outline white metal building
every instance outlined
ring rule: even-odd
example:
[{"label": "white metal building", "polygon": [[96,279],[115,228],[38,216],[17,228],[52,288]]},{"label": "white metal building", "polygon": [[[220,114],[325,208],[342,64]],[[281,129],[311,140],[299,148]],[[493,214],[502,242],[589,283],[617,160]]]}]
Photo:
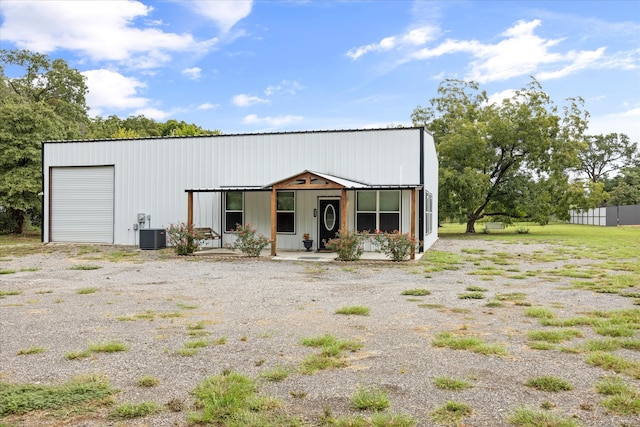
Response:
[{"label": "white metal building", "polygon": [[49,141],[43,143],[43,242],[87,242],[138,245],[140,228],[165,228],[172,224],[191,222],[197,227],[210,227],[223,237],[214,244],[222,247],[234,240],[234,234],[228,231],[238,224],[248,223],[277,242],[271,251],[302,249],[302,234],[309,233],[317,250],[339,230],[374,230],[410,232],[428,248],[437,240],[438,163],[433,138],[424,128],[393,128],[387,129],[325,131],[102,140]]}]

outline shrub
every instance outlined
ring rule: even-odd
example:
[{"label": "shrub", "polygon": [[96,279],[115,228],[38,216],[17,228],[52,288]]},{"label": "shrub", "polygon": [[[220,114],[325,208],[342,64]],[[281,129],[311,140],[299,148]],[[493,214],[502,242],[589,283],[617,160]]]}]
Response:
[{"label": "shrub", "polygon": [[270,244],[271,244],[271,240],[264,236],[255,234],[258,230],[251,228],[251,224],[242,225],[237,224],[235,230],[232,230],[236,236],[236,239],[234,243],[229,245],[229,247],[235,250],[239,250],[248,257],[256,257],[260,256],[262,250]]},{"label": "shrub", "polygon": [[348,230],[344,232],[338,232],[336,235],[337,237],[326,242],[326,247],[330,250],[335,251],[340,261],[354,261],[359,260],[363,252],[362,244],[365,236],[364,234]]},{"label": "shrub", "polygon": [[200,241],[196,232],[192,224],[179,223],[181,224],[171,224],[167,230],[170,244],[178,255],[184,255],[191,254],[200,247]]},{"label": "shrub", "polygon": [[377,231],[373,235],[373,240],[379,247],[381,252],[382,252],[393,261],[403,261],[409,259],[410,255],[417,245],[417,240],[407,232],[403,234],[396,230],[395,229],[392,233]]}]

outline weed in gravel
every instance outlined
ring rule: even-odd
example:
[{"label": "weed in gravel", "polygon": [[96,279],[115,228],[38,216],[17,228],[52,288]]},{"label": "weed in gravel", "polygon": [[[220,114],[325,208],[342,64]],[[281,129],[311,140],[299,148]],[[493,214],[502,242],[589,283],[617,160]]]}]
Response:
[{"label": "weed in gravel", "polygon": [[140,403],[126,403],[116,406],[111,412],[110,417],[117,419],[130,419],[144,417],[158,413],[162,410],[160,406],[154,402],[144,402]]},{"label": "weed in gravel", "polygon": [[536,389],[541,391],[552,392],[565,391],[572,390],[572,385],[563,379],[551,376],[543,376],[541,377],[533,378],[527,381],[525,385]]},{"label": "weed in gravel", "polygon": [[85,271],[94,270],[102,268],[102,267],[97,265],[83,264],[79,264],[69,268],[69,270],[76,270]]},{"label": "weed in gravel", "polygon": [[198,385],[193,392],[197,412],[193,412],[188,415],[188,422],[194,424],[204,424],[234,426],[294,426],[301,425],[301,421],[288,415],[279,409],[280,404],[277,400],[268,396],[258,395],[255,381],[244,375],[234,372],[229,372],[225,374],[207,378]]},{"label": "weed in gravel", "polygon": [[68,360],[76,360],[90,357],[91,355],[91,351],[87,349],[87,350],[76,351],[70,352],[65,353],[65,358]]},{"label": "weed in gravel", "polygon": [[28,413],[34,411],[62,410],[66,413],[79,410],[90,411],[111,403],[110,397],[118,391],[113,389],[106,378],[94,375],[88,375],[74,378],[71,382],[59,385],[17,384],[0,383],[0,417],[12,414],[16,415]]},{"label": "weed in gravel", "polygon": [[525,407],[521,407],[512,412],[507,418],[508,422],[517,427],[580,427],[580,424],[574,419],[544,410],[536,410]]},{"label": "weed in gravel", "polygon": [[596,385],[597,392],[609,397],[603,400],[600,404],[613,413],[620,415],[635,415],[640,414],[640,390],[634,388],[626,384],[621,377],[610,376],[602,378]]},{"label": "weed in gravel", "polygon": [[513,302],[520,301],[524,300],[526,298],[526,294],[521,292],[514,292],[510,293],[502,294],[497,294],[494,298],[500,301],[509,301]]},{"label": "weed in gravel", "polygon": [[425,303],[423,304],[418,304],[417,306],[420,308],[437,309],[444,308],[444,306],[443,304],[431,303]]},{"label": "weed in gravel", "polygon": [[640,362],[615,355],[605,352],[597,351],[589,354],[585,359],[586,363],[592,366],[597,366],[603,369],[625,374],[637,379],[640,379]]},{"label": "weed in gravel", "polygon": [[350,315],[355,315],[368,316],[370,312],[370,308],[369,307],[361,306],[343,306],[335,311],[335,314]]},{"label": "weed in gravel", "polygon": [[455,253],[435,250],[430,250],[425,252],[420,261],[425,265],[424,271],[427,273],[436,272],[446,270],[458,270],[458,265],[462,264],[462,260],[461,256]]},{"label": "weed in gravel", "polygon": [[412,289],[405,290],[400,294],[407,296],[423,296],[430,295],[431,291],[427,289],[419,288],[416,288]]},{"label": "weed in gravel", "polygon": [[594,327],[595,332],[602,336],[617,337],[630,337],[634,336],[635,332],[635,328],[634,327],[622,324],[613,324],[608,322]]},{"label": "weed in gravel", "polygon": [[21,291],[15,290],[0,290],[0,299],[2,299],[6,297],[7,296],[12,296],[21,295],[22,293]]},{"label": "weed in gravel", "polygon": [[456,336],[451,333],[445,332],[437,335],[432,341],[432,345],[438,347],[446,347],[455,350],[469,350],[480,354],[487,355],[506,356],[508,353],[501,344],[485,344],[480,338],[473,336]]},{"label": "weed in gravel", "polygon": [[581,337],[584,335],[580,330],[568,328],[567,329],[549,330],[536,330],[530,331],[526,334],[530,340],[537,341],[542,341],[554,343],[558,343],[563,341],[567,341],[577,337]]},{"label": "weed in gravel", "polygon": [[40,270],[40,268],[38,267],[23,267],[18,271],[23,272],[36,272]]},{"label": "weed in gravel", "polygon": [[179,303],[175,304],[180,308],[186,310],[191,310],[196,309],[200,306],[193,304]]},{"label": "weed in gravel", "polygon": [[403,414],[385,413],[374,413],[371,418],[371,427],[413,427],[417,425],[417,421],[412,417],[408,415]]},{"label": "weed in gravel", "polygon": [[480,292],[468,292],[464,293],[458,294],[458,298],[461,299],[484,299],[485,297],[484,293]]},{"label": "weed in gravel", "polygon": [[227,337],[225,336],[223,336],[219,338],[211,341],[212,344],[216,346],[218,346],[223,345],[227,343]]},{"label": "weed in gravel", "polygon": [[89,343],[89,350],[93,352],[102,352],[106,353],[126,351],[129,348],[125,344],[118,341],[103,341],[101,342],[93,342]]},{"label": "weed in gravel", "polygon": [[312,375],[319,371],[334,368],[343,368],[347,366],[346,361],[333,357],[320,354],[314,354],[306,357],[301,363],[299,369],[299,373],[306,375]]},{"label": "weed in gravel", "polygon": [[94,287],[88,287],[84,288],[81,288],[76,290],[76,293],[80,295],[92,294],[97,292],[98,290],[98,288]]},{"label": "weed in gravel", "polygon": [[17,355],[30,355],[43,353],[47,351],[47,349],[43,347],[31,347],[26,349],[22,349],[17,352]]},{"label": "weed in gravel", "polygon": [[556,317],[555,313],[551,310],[547,308],[543,307],[531,307],[524,310],[525,316],[530,317],[542,319],[552,319]]},{"label": "weed in gravel", "polygon": [[365,410],[380,411],[386,409],[390,404],[387,393],[377,387],[362,387],[361,385],[351,398],[350,405],[352,409],[361,410]]},{"label": "weed in gravel", "polygon": [[167,312],[163,313],[160,313],[159,316],[161,318],[180,318],[186,316],[182,313],[178,312]]},{"label": "weed in gravel", "polygon": [[16,274],[16,270],[10,269],[4,269],[0,270],[0,275]]},{"label": "weed in gravel", "polygon": [[187,349],[192,349],[203,348],[208,346],[208,342],[205,340],[193,340],[189,341],[185,341],[182,346]]},{"label": "weed in gravel", "polygon": [[566,327],[581,326],[585,326],[592,325],[594,321],[593,318],[588,317],[584,316],[579,316],[581,317],[576,317],[564,319],[541,318],[539,323],[543,326]]},{"label": "weed in gravel", "polygon": [[551,350],[556,349],[554,345],[550,343],[541,341],[533,341],[528,343],[528,347],[534,350]]},{"label": "weed in gravel", "polygon": [[465,380],[455,378],[446,376],[439,376],[434,379],[434,384],[439,388],[445,390],[453,390],[457,391],[467,389],[473,387],[471,383]]},{"label": "weed in gravel", "polygon": [[505,306],[502,302],[498,301],[490,301],[485,304],[485,307],[492,308],[501,308]]},{"label": "weed in gravel", "polygon": [[155,387],[159,385],[160,381],[157,377],[150,375],[146,375],[137,379],[137,384],[138,386],[148,388]]},{"label": "weed in gravel", "polygon": [[266,379],[267,381],[278,382],[284,381],[291,373],[291,369],[284,366],[278,365],[273,368],[263,372],[260,375],[261,377]]},{"label": "weed in gravel", "polygon": [[176,351],[176,352],[179,356],[186,357],[191,357],[197,354],[198,350],[195,348],[181,348]]},{"label": "weed in gravel", "polygon": [[472,409],[470,405],[453,401],[448,401],[443,405],[438,407],[430,413],[431,419],[436,423],[448,426],[457,426],[461,425],[462,419],[472,414]]},{"label": "weed in gravel", "polygon": [[488,289],[478,286],[472,285],[466,287],[466,290],[470,292],[486,292]]},{"label": "weed in gravel", "polygon": [[600,379],[600,380],[595,387],[597,392],[604,395],[614,395],[626,393],[630,393],[631,389],[624,381],[621,377],[615,376],[608,376]]}]

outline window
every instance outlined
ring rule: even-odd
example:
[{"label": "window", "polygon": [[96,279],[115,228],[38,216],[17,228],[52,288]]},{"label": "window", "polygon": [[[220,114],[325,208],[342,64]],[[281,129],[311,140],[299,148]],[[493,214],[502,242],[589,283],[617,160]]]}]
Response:
[{"label": "window", "polygon": [[227,192],[225,199],[225,229],[229,231],[236,228],[238,224],[244,225],[243,214],[243,192]]},{"label": "window", "polygon": [[359,191],[356,195],[356,212],[357,230],[374,232],[376,230],[392,232],[400,229],[400,191]]},{"label": "window", "polygon": [[277,233],[295,233],[295,192],[291,191],[279,191],[277,194],[276,210],[277,228]]}]

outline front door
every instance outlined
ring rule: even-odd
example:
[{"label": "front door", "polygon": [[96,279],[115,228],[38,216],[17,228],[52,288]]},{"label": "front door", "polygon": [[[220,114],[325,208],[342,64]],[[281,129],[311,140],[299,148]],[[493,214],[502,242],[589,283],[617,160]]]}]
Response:
[{"label": "front door", "polygon": [[318,249],[321,250],[326,249],[326,243],[327,241],[336,237],[336,233],[340,230],[340,220],[341,216],[340,211],[340,199],[321,199],[319,202],[319,213],[318,217],[319,221],[319,240]]}]

